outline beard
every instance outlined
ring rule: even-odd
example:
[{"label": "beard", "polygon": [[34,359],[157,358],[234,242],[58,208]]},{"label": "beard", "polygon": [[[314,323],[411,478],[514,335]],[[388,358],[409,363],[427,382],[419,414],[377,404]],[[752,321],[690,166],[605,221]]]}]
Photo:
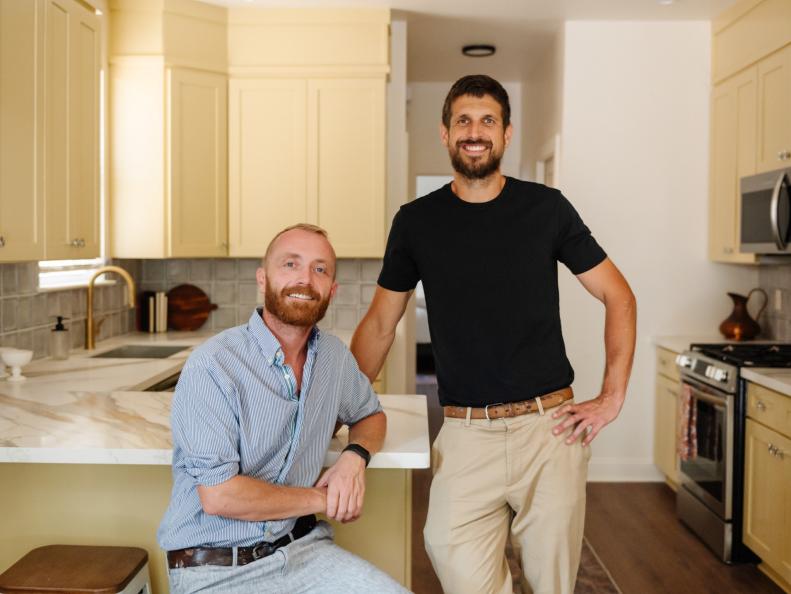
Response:
[{"label": "beard", "polygon": [[[330,301],[329,295],[323,300],[318,292],[308,286],[294,287],[287,287],[279,291],[267,283],[265,291],[265,308],[276,318],[285,324],[302,327],[312,327],[324,317]],[[301,293],[309,296],[314,300],[308,301],[296,301],[288,297],[288,293]]]},{"label": "beard", "polygon": [[[503,153],[494,153],[492,142],[483,140],[464,139],[458,141],[448,149],[453,169],[469,180],[477,180],[484,179],[488,177],[499,169]],[[465,161],[465,157],[462,153],[461,145],[474,143],[483,144],[489,147],[489,156],[485,160],[483,156],[472,158],[471,162]]]}]

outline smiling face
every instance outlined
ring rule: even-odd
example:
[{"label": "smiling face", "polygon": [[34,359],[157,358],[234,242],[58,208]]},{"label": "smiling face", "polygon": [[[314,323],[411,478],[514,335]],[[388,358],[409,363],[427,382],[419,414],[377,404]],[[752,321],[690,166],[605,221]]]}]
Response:
[{"label": "smiling face", "polygon": [[270,248],[263,267],[257,270],[257,279],[259,288],[265,297],[264,308],[276,318],[285,324],[303,327],[314,326],[325,314],[329,303],[337,288],[337,284],[334,280],[336,259],[334,251],[326,238],[317,233],[300,229],[292,229],[281,234],[274,242]]},{"label": "smiling face", "polygon": [[452,102],[449,128],[441,126],[442,143],[447,147],[454,169],[466,178],[471,180],[484,179],[498,171],[505,149],[510,142],[512,131],[511,124],[504,128],[501,105],[491,96],[487,95],[478,98],[473,95],[462,95]]}]

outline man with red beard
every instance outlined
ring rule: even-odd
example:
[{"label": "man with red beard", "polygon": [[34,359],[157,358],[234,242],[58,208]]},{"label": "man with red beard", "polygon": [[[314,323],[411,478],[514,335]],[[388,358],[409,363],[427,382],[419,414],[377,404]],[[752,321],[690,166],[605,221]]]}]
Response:
[{"label": "man with red beard", "polygon": [[[624,400],[634,352],[636,303],[628,284],[595,240],[569,201],[558,190],[501,175],[499,164],[512,135],[508,95],[500,84],[486,75],[465,76],[452,86],[443,106],[440,133],[455,172],[451,184],[403,206],[394,218],[374,299],[352,340],[352,351],[369,379],[377,376],[393,340],[396,325],[418,280],[423,282],[439,391],[446,418],[434,445],[434,474],[424,535],[427,550],[445,592],[449,594],[509,594],[513,589],[504,551],[509,532],[520,545],[523,572],[535,594],[572,594],[581,552],[585,509],[585,488],[591,440],[619,414]],[[580,404],[571,404],[573,371],[565,353],[559,313],[557,262],[562,262],[606,309],[605,339],[606,367],[600,394]]]},{"label": "man with red beard", "polygon": [[[167,551],[171,592],[274,592],[401,593],[407,590],[374,566],[333,544],[330,524],[316,521],[316,512],[345,523],[359,518],[363,504],[366,467],[371,456],[382,447],[387,421],[366,377],[360,371],[353,356],[339,339],[316,328],[338,286],[335,280],[336,256],[323,229],[302,223],[281,232],[271,241],[256,278],[266,300],[263,308],[255,310],[246,324],[223,332],[203,343],[187,360],[174,394],[171,417],[173,436],[173,489],[170,503],[157,534],[160,546]],[[336,463],[319,477],[336,421],[350,425],[349,444]]]}]

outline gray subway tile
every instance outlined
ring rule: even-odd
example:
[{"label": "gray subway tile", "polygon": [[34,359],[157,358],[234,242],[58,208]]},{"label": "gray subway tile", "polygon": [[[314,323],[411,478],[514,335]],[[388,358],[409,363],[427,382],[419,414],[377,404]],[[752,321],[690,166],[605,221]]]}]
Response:
[{"label": "gray subway tile", "polygon": [[185,282],[189,279],[189,260],[175,259],[166,261],[166,270],[168,283],[173,286]]},{"label": "gray subway tile", "polygon": [[358,285],[354,284],[340,284],[334,296],[334,302],[338,305],[354,305],[358,303],[359,293]]},{"label": "gray subway tile", "polygon": [[237,311],[236,307],[221,307],[211,313],[211,323],[213,329],[224,329],[232,327],[236,325],[236,321]]},{"label": "gray subway tile", "polygon": [[49,348],[49,343],[51,335],[51,330],[47,328],[40,328],[33,331],[33,342],[34,358],[42,358],[48,356]]},{"label": "gray subway tile", "polygon": [[238,259],[238,279],[241,281],[255,281],[257,269],[260,267],[261,259]]},{"label": "gray subway tile", "polygon": [[320,329],[325,330],[331,333],[333,326],[334,313],[330,308],[326,312],[324,317],[317,324]]},{"label": "gray subway tile", "polygon": [[336,307],[334,313],[334,321],[333,328],[341,330],[355,330],[357,323],[357,315],[356,308],[350,307]]},{"label": "gray subway tile", "polygon": [[17,319],[17,326],[20,330],[29,328],[33,325],[32,318],[32,302],[33,298],[28,296],[18,298]]},{"label": "gray subway tile", "polygon": [[366,259],[362,261],[362,280],[374,282],[378,280],[379,275],[382,265],[382,261],[377,259],[375,260]]},{"label": "gray subway tile", "polygon": [[60,311],[59,302],[59,296],[57,292],[50,292],[46,294],[47,302],[47,317],[51,319],[58,315],[62,315]]},{"label": "gray subway tile", "polygon": [[235,259],[229,259],[225,260],[214,260],[214,280],[237,280],[237,263]]},{"label": "gray subway tile", "polygon": [[38,262],[28,262],[17,265],[17,272],[18,292],[21,294],[32,294],[37,290],[38,284],[37,280],[38,268]]},{"label": "gray subway tile", "polygon": [[360,285],[360,302],[363,304],[369,304],[372,302],[373,298],[376,288],[375,284]]},{"label": "gray subway tile", "polygon": [[0,335],[0,346],[15,348],[17,348],[17,332]]},{"label": "gray subway tile", "polygon": [[17,264],[4,264],[2,267],[2,295],[16,295],[18,291],[17,268]]},{"label": "gray subway tile", "polygon": [[143,281],[164,282],[165,280],[165,265],[163,260],[143,260]]},{"label": "gray subway tile", "polygon": [[238,302],[241,304],[255,304],[259,303],[259,288],[256,283],[240,282],[238,286]]},{"label": "gray subway tile", "polygon": [[28,350],[33,350],[33,334],[32,330],[23,330],[17,333],[17,348]]},{"label": "gray subway tile", "polygon": [[37,294],[33,299],[33,323],[38,326],[45,324],[49,321],[47,313],[47,294]]},{"label": "gray subway tile", "polygon": [[360,269],[359,260],[353,259],[342,259],[337,261],[336,266],[336,280],[341,281],[357,281],[360,277]]},{"label": "gray subway tile", "polygon": [[215,282],[213,285],[213,290],[211,294],[212,300],[215,303],[219,305],[234,305],[237,303],[236,296],[236,282]]},{"label": "gray subway tile", "polygon": [[3,331],[6,332],[17,329],[18,325],[17,324],[18,298],[5,298],[2,303],[3,309]]},{"label": "gray subway tile", "polygon": [[212,277],[213,264],[212,260],[204,259],[195,259],[189,261],[189,278],[193,281],[210,281]]},{"label": "gray subway tile", "polygon": [[255,309],[255,305],[238,305],[237,308],[237,318],[236,325],[245,324],[248,322]]}]

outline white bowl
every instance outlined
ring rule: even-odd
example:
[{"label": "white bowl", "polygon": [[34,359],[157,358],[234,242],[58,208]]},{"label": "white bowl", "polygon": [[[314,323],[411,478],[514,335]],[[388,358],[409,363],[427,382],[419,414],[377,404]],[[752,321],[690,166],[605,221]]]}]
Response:
[{"label": "white bowl", "polygon": [[29,363],[33,355],[33,351],[20,349],[15,349],[4,349],[0,354],[5,364],[12,367],[12,373],[11,377],[8,377],[7,381],[12,382],[20,382],[26,380],[27,378],[21,374],[21,367]]}]

